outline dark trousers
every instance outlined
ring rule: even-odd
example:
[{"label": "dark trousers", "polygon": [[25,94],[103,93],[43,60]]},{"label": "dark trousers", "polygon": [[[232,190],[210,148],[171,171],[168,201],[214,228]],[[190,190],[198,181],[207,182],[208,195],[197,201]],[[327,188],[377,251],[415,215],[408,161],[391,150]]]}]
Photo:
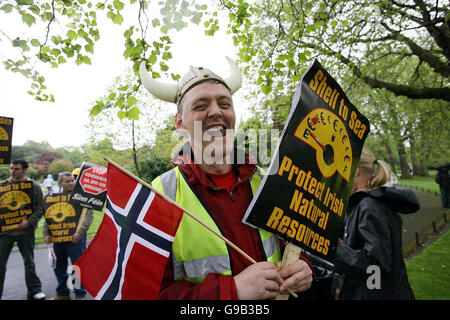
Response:
[{"label": "dark trousers", "polygon": [[444,208],[450,208],[450,187],[448,186],[444,186],[440,185],[441,196],[442,206]]},{"label": "dark trousers", "polygon": [[17,242],[18,247],[24,261],[25,277],[28,292],[27,295],[30,300],[36,293],[41,292],[41,282],[36,273],[34,259],[34,242],[35,238],[33,233],[21,235],[7,235],[9,234],[0,235],[0,299],[3,292],[3,289],[6,271],[7,262],[10,254],[15,242]]},{"label": "dark trousers", "polygon": [[[67,270],[68,266],[68,259],[70,258],[71,263],[74,264],[78,259],[82,255],[86,248],[86,235],[77,243],[66,242],[64,243],[54,243],[53,247],[56,258],[56,267],[54,270],[57,280],[58,284],[56,290],[57,296],[70,296],[70,290],[67,285],[67,281],[69,277]],[[74,283],[71,281],[74,287],[75,297],[79,298],[86,296],[86,292],[82,285],[76,281]],[[73,279],[74,275],[71,275],[71,280]]]}]

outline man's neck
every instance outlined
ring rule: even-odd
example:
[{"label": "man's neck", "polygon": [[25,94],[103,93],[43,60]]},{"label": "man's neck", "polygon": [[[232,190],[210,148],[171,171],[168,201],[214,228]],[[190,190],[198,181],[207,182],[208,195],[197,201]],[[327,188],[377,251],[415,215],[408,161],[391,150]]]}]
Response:
[{"label": "man's neck", "polygon": [[22,182],[26,181],[25,177],[17,178],[18,179],[11,177],[10,177],[8,181],[11,183],[15,183]]},{"label": "man's neck", "polygon": [[207,173],[218,174],[225,173],[229,171],[231,169],[232,165],[230,164],[205,164],[201,163],[203,164],[197,164],[198,167]]}]

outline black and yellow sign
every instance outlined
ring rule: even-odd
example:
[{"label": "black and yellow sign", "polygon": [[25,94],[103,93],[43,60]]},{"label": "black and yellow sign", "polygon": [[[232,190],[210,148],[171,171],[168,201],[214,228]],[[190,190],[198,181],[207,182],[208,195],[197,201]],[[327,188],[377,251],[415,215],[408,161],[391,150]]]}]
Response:
[{"label": "black and yellow sign", "polygon": [[0,116],[0,164],[9,164],[11,160],[11,147],[12,142],[13,120],[15,119]]},{"label": "black and yellow sign", "polygon": [[271,165],[247,211],[243,221],[248,224],[267,230],[306,250],[328,264],[333,264],[338,236],[342,228],[355,173],[364,142],[369,132],[369,122],[350,102],[338,84],[316,60],[304,75],[296,92],[290,114]]},{"label": "black and yellow sign", "polygon": [[70,199],[70,194],[62,194],[47,195],[44,199],[44,216],[51,234],[51,241],[56,243],[63,242],[71,242],[73,234],[75,233],[82,208],[74,205],[68,202]]},{"label": "black and yellow sign", "polygon": [[7,184],[7,183],[0,184],[0,233],[7,232],[15,229],[22,221],[27,219],[32,213],[32,188],[33,184],[32,181],[26,181],[24,182]]}]

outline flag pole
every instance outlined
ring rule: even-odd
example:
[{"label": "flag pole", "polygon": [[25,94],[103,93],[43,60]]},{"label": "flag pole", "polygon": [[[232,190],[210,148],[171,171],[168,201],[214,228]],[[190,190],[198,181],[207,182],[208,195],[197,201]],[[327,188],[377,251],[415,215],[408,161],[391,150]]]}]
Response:
[{"label": "flag pole", "polygon": [[[193,214],[188,211],[182,207],[173,200],[165,195],[161,193],[149,184],[133,174],[110,159],[106,157],[103,157],[105,160],[113,165],[122,172],[146,187],[161,197],[168,202],[172,204],[181,210],[196,221],[206,228],[215,235],[225,242],[231,247],[253,264],[258,262],[251,257],[224,236],[217,232],[204,222]],[[292,295],[297,298],[296,294],[288,288],[286,290]]]}]

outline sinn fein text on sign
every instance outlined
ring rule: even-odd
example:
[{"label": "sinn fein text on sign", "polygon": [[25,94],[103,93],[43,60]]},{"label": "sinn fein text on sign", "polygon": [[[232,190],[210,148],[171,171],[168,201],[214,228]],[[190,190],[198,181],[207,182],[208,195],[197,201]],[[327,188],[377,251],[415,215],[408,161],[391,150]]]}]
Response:
[{"label": "sinn fein text on sign", "polygon": [[106,168],[95,164],[85,162],[83,163],[76,181],[76,183],[70,199],[70,203],[78,204],[84,207],[102,211],[106,200],[107,176],[106,173],[107,172]]}]

